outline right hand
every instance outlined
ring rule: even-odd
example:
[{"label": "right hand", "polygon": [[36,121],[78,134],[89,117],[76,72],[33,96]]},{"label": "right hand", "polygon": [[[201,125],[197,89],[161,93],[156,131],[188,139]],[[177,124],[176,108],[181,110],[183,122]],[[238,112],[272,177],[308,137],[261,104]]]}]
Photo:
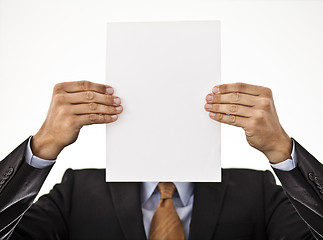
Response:
[{"label": "right hand", "polygon": [[111,87],[106,85],[93,83],[88,81],[78,81],[76,82],[70,82],[60,83],[54,86],[52,99],[46,119],[41,128],[32,139],[31,146],[33,154],[40,158],[48,160],[54,160],[63,149],[65,147],[75,142],[81,129],[84,125],[108,123],[113,122],[117,120],[117,114],[122,113],[121,99],[112,95],[114,90]]}]

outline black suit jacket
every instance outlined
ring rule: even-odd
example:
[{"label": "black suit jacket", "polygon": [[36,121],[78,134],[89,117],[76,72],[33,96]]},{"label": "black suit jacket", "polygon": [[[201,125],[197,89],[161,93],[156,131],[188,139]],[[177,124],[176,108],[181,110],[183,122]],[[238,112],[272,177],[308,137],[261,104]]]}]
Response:
[{"label": "black suit jacket", "polygon": [[313,232],[318,239],[323,239],[323,165],[318,161],[299,144],[295,140],[295,148],[298,158],[298,166],[294,169],[292,171],[286,172],[275,169],[273,169],[280,180],[287,195],[299,214],[310,227]]},{"label": "black suit jacket", "polygon": [[[49,239],[146,239],[143,225],[140,198],[140,189],[141,183],[105,183],[105,170],[92,169],[82,170],[67,170],[61,184],[56,185],[50,193],[43,196],[33,205],[32,202],[51,168],[36,169],[25,163],[24,154],[27,142],[25,142],[0,163],[0,171],[5,177],[0,189],[0,239]],[[281,188],[274,183],[274,178],[270,172],[238,169],[223,170],[223,183],[195,183],[194,198],[189,240],[217,239],[221,240],[238,239],[242,240],[253,239],[259,240],[266,239],[314,239],[305,223],[301,220]]]}]

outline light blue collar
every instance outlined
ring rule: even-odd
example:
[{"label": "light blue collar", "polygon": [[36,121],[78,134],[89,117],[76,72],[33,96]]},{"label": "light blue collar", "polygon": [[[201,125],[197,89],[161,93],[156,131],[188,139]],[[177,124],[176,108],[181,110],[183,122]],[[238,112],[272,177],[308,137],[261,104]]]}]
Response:
[{"label": "light blue collar", "polygon": [[[183,206],[187,206],[188,203],[191,196],[192,196],[194,188],[194,183],[190,182],[174,182],[175,186],[176,186],[179,197],[183,205]],[[146,202],[153,194],[158,184],[158,182],[143,182],[141,188],[141,201],[142,207]]]}]

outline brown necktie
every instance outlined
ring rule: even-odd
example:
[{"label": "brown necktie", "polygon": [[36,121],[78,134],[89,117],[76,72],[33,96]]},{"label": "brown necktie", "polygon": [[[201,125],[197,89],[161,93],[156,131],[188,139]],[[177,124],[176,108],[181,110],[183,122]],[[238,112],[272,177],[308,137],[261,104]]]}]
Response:
[{"label": "brown necktie", "polygon": [[170,182],[161,182],[157,185],[160,192],[160,201],[155,212],[152,220],[149,240],[184,240],[184,230],[181,221],[178,216],[172,200],[173,193],[174,193],[176,188],[174,184]]}]

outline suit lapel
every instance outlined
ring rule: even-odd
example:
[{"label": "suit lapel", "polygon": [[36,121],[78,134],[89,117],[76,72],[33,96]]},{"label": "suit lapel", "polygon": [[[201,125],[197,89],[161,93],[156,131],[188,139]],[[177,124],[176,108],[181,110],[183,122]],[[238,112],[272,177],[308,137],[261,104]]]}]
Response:
[{"label": "suit lapel", "polygon": [[145,231],[144,229],[142,212],[141,208],[140,191],[140,183],[109,183],[110,191],[111,189],[112,200],[122,229],[127,239],[132,240],[141,240],[146,239]]},{"label": "suit lapel", "polygon": [[190,227],[189,240],[211,239],[215,229],[222,207],[224,197],[225,193],[227,179],[225,179],[224,183],[196,183],[194,191],[194,199],[192,215]]}]

